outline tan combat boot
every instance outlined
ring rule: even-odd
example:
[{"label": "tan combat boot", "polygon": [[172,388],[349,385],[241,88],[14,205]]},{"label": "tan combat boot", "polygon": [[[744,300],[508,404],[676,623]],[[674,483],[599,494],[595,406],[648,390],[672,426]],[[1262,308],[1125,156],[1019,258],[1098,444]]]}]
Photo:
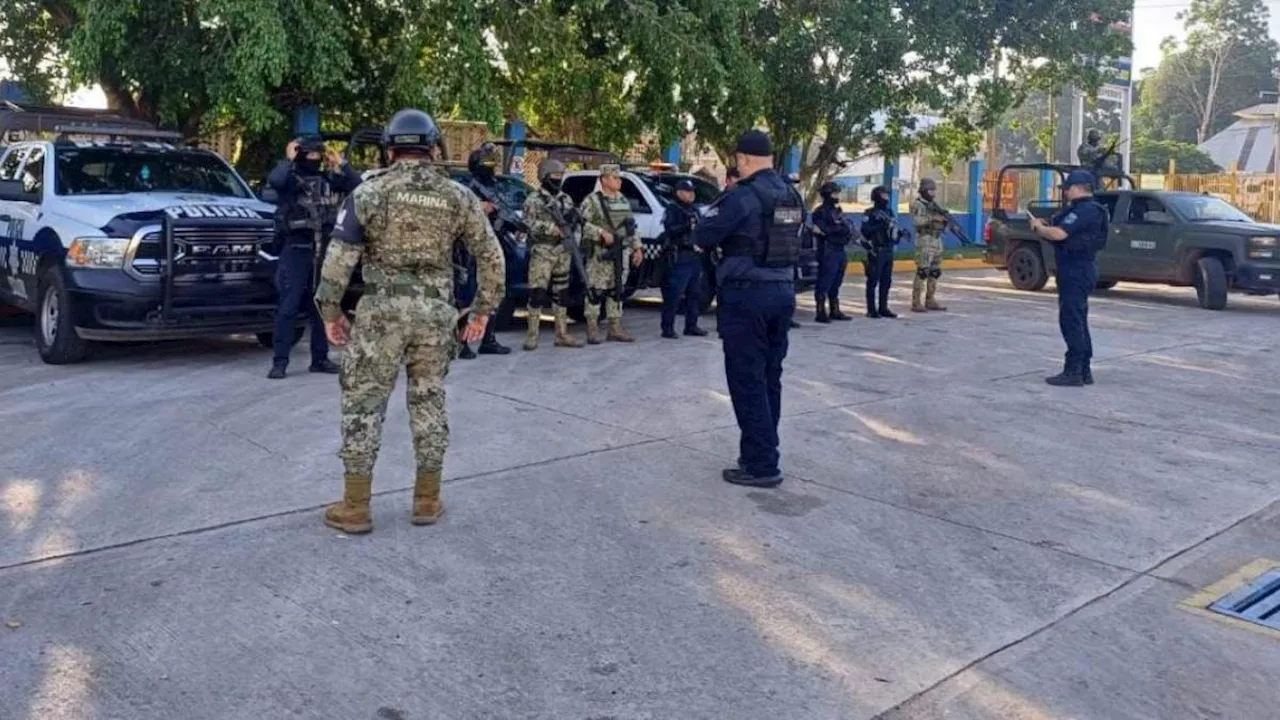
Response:
[{"label": "tan combat boot", "polygon": [[923,281],[918,277],[913,281],[911,310],[914,312],[924,312],[927,310],[926,305],[922,302],[923,286]]},{"label": "tan combat boot", "polygon": [[531,309],[527,318],[527,329],[526,338],[523,345],[524,351],[532,351],[537,349],[539,340],[540,324],[540,313]]},{"label": "tan combat boot", "polygon": [[597,345],[602,342],[599,329],[598,316],[598,311],[593,312],[588,308],[586,321],[587,325],[587,343],[591,345]]},{"label": "tan combat boot", "polygon": [[345,474],[344,479],[344,497],[342,501],[328,506],[325,510],[323,518],[325,525],[349,534],[360,534],[372,531],[370,504],[372,478],[368,475]]},{"label": "tan combat boot", "polygon": [[925,306],[928,310],[935,311],[946,311],[946,306],[939,304],[935,298],[937,283],[936,279],[930,278],[928,282],[928,286],[926,295]]},{"label": "tan combat boot", "polygon": [[444,506],[440,498],[441,476],[440,471],[428,472],[419,471],[416,478],[413,499],[411,522],[415,525],[431,525],[438,521],[444,512]]},{"label": "tan combat boot", "polygon": [[609,341],[629,343],[634,342],[634,338],[626,332],[621,323],[620,319],[615,318],[609,320],[609,327],[607,337]]},{"label": "tan combat boot", "polygon": [[578,348],[583,347],[583,342],[570,334],[567,324],[567,318],[557,317],[555,324],[555,346],[559,347]]}]

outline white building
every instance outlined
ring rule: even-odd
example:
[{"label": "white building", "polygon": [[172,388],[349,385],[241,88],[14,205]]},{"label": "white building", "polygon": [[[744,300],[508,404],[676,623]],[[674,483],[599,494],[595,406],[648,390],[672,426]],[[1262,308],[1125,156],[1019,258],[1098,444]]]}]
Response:
[{"label": "white building", "polygon": [[1274,173],[1276,169],[1274,164],[1275,146],[1275,128],[1277,108],[1276,104],[1259,104],[1234,113],[1240,120],[1197,146],[1223,169],[1241,172]]}]

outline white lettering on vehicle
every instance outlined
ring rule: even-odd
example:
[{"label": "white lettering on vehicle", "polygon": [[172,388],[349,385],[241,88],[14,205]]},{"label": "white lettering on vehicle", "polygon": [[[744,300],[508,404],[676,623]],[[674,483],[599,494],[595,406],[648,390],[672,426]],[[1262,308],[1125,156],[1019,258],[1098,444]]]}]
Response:
[{"label": "white lettering on vehicle", "polygon": [[261,216],[251,208],[227,205],[183,205],[165,208],[165,212],[172,219],[192,218],[234,218],[257,219]]},{"label": "white lettering on vehicle", "polygon": [[1134,240],[1130,241],[1130,247],[1134,249],[1147,250],[1155,250],[1158,244],[1154,241]]}]

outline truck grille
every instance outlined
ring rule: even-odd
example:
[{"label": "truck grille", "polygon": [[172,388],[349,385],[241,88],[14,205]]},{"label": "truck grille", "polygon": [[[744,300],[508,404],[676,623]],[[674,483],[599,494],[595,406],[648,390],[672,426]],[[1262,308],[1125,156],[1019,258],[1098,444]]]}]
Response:
[{"label": "truck grille", "polygon": [[[202,277],[216,276],[224,280],[246,279],[251,277],[256,266],[266,259],[262,256],[272,243],[273,235],[271,228],[238,226],[194,227],[177,226],[173,229],[174,243],[174,279],[197,280]],[[132,271],[141,278],[158,278],[165,265],[165,243],[163,229],[155,228],[147,231],[140,237],[130,265]]]}]

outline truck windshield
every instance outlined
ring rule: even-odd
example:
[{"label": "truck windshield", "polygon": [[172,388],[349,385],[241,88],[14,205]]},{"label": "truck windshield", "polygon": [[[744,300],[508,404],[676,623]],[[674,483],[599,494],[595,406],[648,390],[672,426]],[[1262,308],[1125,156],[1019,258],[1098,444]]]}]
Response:
[{"label": "truck windshield", "polygon": [[56,150],[56,192],[60,195],[117,194],[153,192],[185,192],[249,198],[253,195],[231,168],[216,155],[192,150],[146,149],[123,147],[69,147]]},{"label": "truck windshield", "polygon": [[1254,222],[1249,216],[1228,203],[1218,198],[1210,196],[1172,195],[1167,198],[1168,202],[1182,215],[1191,222],[1210,221]]},{"label": "truck windshield", "polygon": [[676,201],[674,187],[680,180],[689,180],[693,183],[695,191],[694,204],[699,205],[706,205],[715,201],[720,196],[720,190],[713,184],[700,177],[689,174],[666,173],[650,174],[641,172],[636,174],[647,184],[664,206]]}]

